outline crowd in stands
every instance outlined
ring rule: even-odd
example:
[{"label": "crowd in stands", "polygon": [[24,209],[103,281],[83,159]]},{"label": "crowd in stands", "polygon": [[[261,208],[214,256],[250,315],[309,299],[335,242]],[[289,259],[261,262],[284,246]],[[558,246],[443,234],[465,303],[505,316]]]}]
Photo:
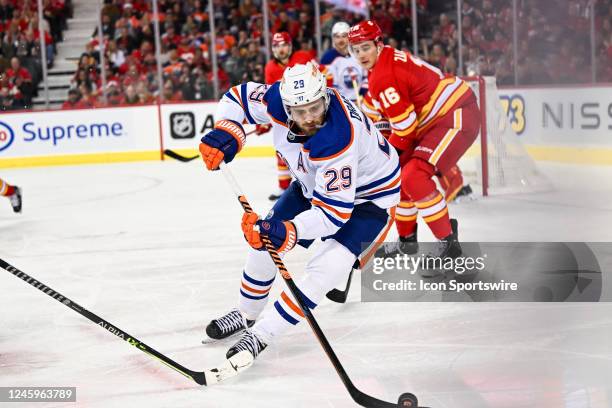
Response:
[{"label": "crowd in stands", "polygon": [[[104,46],[104,70],[101,69],[97,27],[79,61],[65,107],[93,107],[108,104],[134,104],[153,103],[159,95],[166,101],[213,100],[213,71],[211,66],[209,14],[207,0],[158,0],[160,17],[162,80],[160,84],[155,53],[155,40],[151,0],[104,0],[101,17]],[[589,0],[518,0],[518,52],[517,59],[518,83],[522,85],[582,83],[591,83]],[[263,19],[260,0],[213,0],[215,9],[216,43],[219,88],[222,93],[232,85],[249,80],[263,82],[263,70],[266,61],[263,36]],[[464,75],[495,75],[500,85],[514,85],[512,2],[505,0],[463,0],[461,15]],[[0,60],[0,99],[6,93],[20,97],[24,106],[30,101],[40,77],[36,14],[35,0],[0,0],[0,33],[3,39]],[[442,0],[418,0],[419,55],[448,74],[456,74],[458,70],[458,27],[456,3]],[[316,56],[313,2],[302,0],[269,0],[271,32],[287,31],[293,37],[293,50],[304,49]],[[412,52],[411,0],[370,0],[370,16],[382,27],[385,43]],[[597,72],[598,82],[612,82],[612,6],[609,1],[598,0],[595,17]],[[51,45],[60,40],[70,5],[68,0],[44,0],[46,21]],[[364,17],[321,3],[323,46],[328,48],[331,28],[336,21],[345,21],[352,25]]]},{"label": "crowd in stands", "polygon": [[[0,111],[31,108],[32,98],[36,96],[38,85],[42,79],[41,48],[39,27],[38,6],[36,0],[0,0]],[[72,9],[71,0],[43,0],[43,25],[42,30],[44,37],[46,56],[46,63],[49,68],[53,65],[56,44],[62,41],[67,19],[71,17]]]},{"label": "crowd in stands", "polygon": [[[518,0],[517,15],[517,61],[518,85],[576,84],[591,82],[590,0]],[[513,31],[513,17],[512,2],[503,0],[463,0],[462,19],[464,74],[495,75],[499,85],[514,85]],[[455,9],[443,11],[431,25],[431,31],[421,42],[426,59],[450,73],[456,73],[458,56],[457,22],[452,20],[456,13]],[[598,82],[612,83],[612,2],[599,0],[596,4],[595,25],[596,38],[595,51]]]}]

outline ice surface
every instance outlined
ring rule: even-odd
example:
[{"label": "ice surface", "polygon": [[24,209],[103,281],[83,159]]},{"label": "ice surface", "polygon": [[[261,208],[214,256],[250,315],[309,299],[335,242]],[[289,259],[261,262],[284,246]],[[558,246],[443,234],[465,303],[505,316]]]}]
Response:
[{"label": "ice surface", "polygon": [[[221,174],[205,172],[199,160],[188,164],[174,162],[101,165],[3,170],[1,177],[24,188],[24,214],[13,215],[8,201],[0,200],[0,257],[187,367],[198,371],[221,362],[230,342],[201,346],[204,324],[235,305],[246,245],[239,226],[241,211]],[[423,404],[434,408],[612,407],[612,304],[360,303],[359,284],[354,282],[347,305],[322,303],[314,313],[355,384],[368,394],[394,402],[402,392],[415,392]],[[0,275],[0,386],[77,386],[77,404],[31,404],[36,407],[350,407],[354,404],[305,323],[266,350],[247,373],[216,387],[200,387],[4,271]],[[554,192],[494,197],[451,206],[450,212],[460,220],[460,236],[463,241],[612,241],[612,168],[539,164],[557,187]],[[254,208],[264,215],[271,206],[266,197],[275,188],[274,159],[241,159],[231,165]],[[309,252],[299,249],[286,257],[287,268],[299,277]],[[272,300],[284,285],[278,278],[271,296]],[[421,239],[433,239],[423,225]]]}]

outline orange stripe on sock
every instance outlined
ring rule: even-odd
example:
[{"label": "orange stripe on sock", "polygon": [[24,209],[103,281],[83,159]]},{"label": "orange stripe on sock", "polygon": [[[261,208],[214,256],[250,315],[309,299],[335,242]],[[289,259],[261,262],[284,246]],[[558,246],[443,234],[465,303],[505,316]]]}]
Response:
[{"label": "orange stripe on sock", "polygon": [[417,202],[415,206],[419,209],[423,209],[431,207],[434,205],[438,204],[443,198],[443,197],[439,192],[438,194],[434,199],[424,202]]},{"label": "orange stripe on sock", "polygon": [[416,214],[411,216],[407,216],[399,215],[400,214],[396,215],[396,220],[399,221],[406,221],[404,222],[412,221],[416,220],[417,216]]},{"label": "orange stripe on sock", "polygon": [[281,293],[281,297],[288,306],[296,313],[303,318],[305,316],[304,315],[301,309],[297,306],[294,303],[286,294],[284,291]]},{"label": "orange stripe on sock", "polygon": [[242,283],[242,287],[247,290],[254,293],[261,294],[265,294],[269,292],[270,290],[270,288],[263,290],[255,289],[246,285],[245,283]]},{"label": "orange stripe on sock", "polygon": [[435,221],[441,218],[448,213],[448,207],[445,207],[445,208],[437,213],[423,219],[426,223],[434,222]]}]

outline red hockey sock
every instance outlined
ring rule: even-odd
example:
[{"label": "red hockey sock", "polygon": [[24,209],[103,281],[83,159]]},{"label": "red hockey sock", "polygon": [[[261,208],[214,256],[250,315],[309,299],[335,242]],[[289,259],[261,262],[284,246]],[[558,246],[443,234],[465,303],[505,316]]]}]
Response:
[{"label": "red hockey sock", "polygon": [[281,157],[277,155],[277,160],[278,180],[278,184],[280,189],[285,190],[288,188],[291,182],[291,174],[287,165]]},{"label": "red hockey sock", "polygon": [[448,208],[444,198],[438,191],[433,199],[425,201],[420,201],[416,203],[419,213],[423,219],[428,225],[432,232],[438,239],[442,239],[448,236],[452,233],[448,212]]},{"label": "red hockey sock", "polygon": [[452,231],[448,214],[448,209],[443,196],[437,191],[435,183],[432,179],[435,173],[435,169],[430,163],[418,158],[413,158],[402,169],[402,189],[405,189],[405,193],[413,199],[420,215],[430,228],[433,234],[439,239],[447,237]]},{"label": "red hockey sock", "polygon": [[414,203],[407,201],[400,201],[400,202],[396,210],[396,225],[398,233],[401,237],[405,237],[413,234],[416,228],[417,220],[417,209]]},{"label": "red hockey sock", "polygon": [[280,189],[285,190],[288,188],[291,182],[291,179],[284,179],[279,176],[279,185]]},{"label": "red hockey sock", "polygon": [[1,179],[0,180],[0,196],[9,196],[14,194],[15,190],[15,188],[11,185],[5,182]]}]

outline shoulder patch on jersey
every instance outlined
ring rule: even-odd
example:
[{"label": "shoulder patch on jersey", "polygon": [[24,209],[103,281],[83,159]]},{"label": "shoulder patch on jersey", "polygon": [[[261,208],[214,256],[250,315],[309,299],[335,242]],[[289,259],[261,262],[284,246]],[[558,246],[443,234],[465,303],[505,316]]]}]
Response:
[{"label": "shoulder patch on jersey", "polygon": [[274,121],[282,124],[286,124],[288,120],[286,113],[283,106],[282,101],[280,94],[280,82],[277,81],[269,87],[263,97],[263,102],[267,107],[267,112]]},{"label": "shoulder patch on jersey", "polygon": [[304,144],[304,150],[309,151],[309,156],[310,160],[318,161],[331,159],[341,154],[349,148],[353,142],[355,136],[351,118],[362,121],[361,115],[357,112],[355,107],[348,101],[345,102],[337,91],[328,89],[330,96],[330,104],[328,110],[326,123],[319,131]]}]

